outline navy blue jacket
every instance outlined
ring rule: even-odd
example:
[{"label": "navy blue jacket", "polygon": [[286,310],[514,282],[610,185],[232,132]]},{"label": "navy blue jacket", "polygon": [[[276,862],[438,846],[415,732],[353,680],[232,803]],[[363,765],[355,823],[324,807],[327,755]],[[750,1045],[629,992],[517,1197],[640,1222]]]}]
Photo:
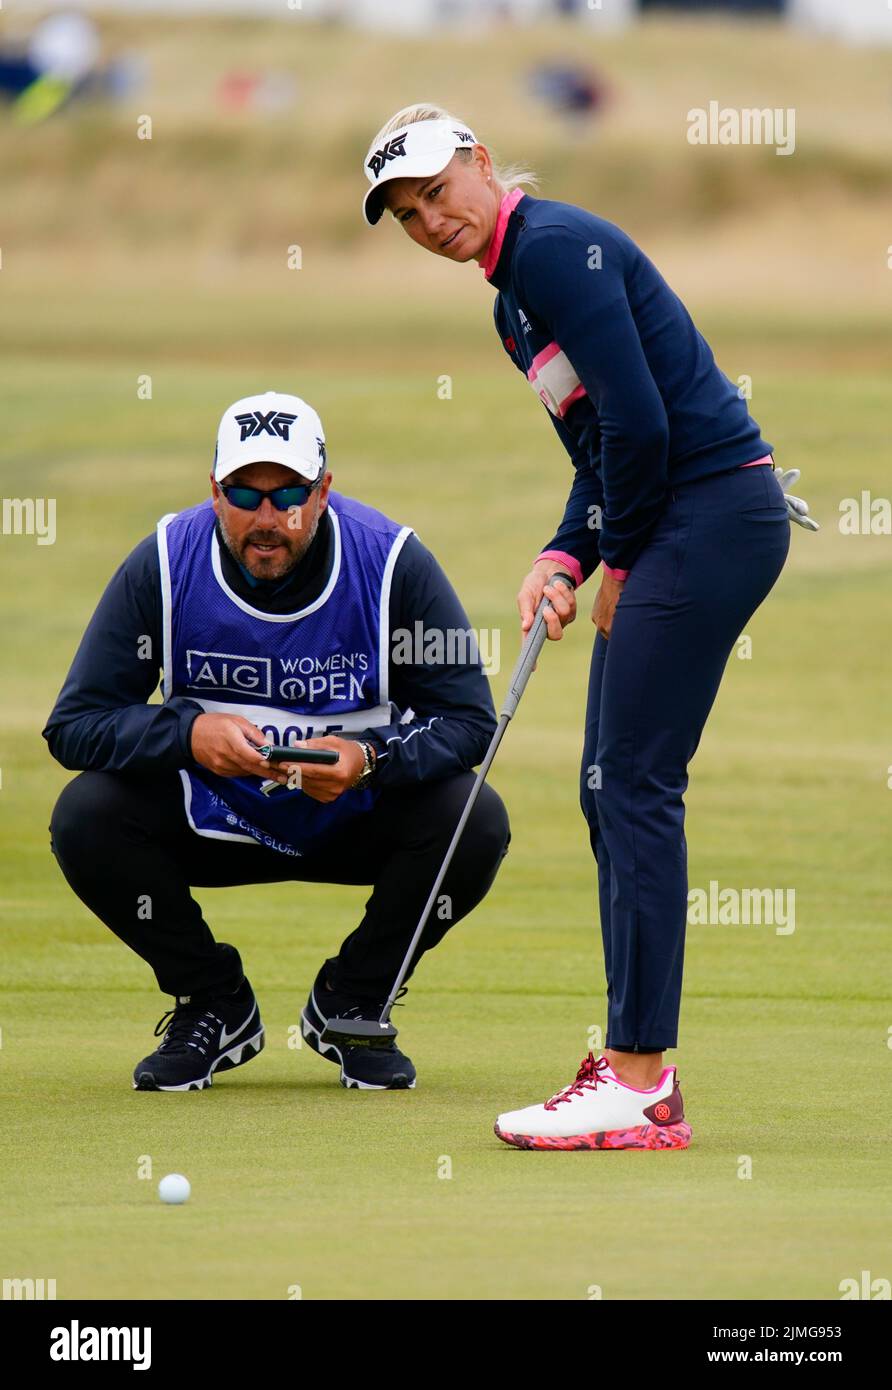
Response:
[{"label": "navy blue jacket", "polygon": [[503,199],[499,222],[482,269],[499,292],[494,307],[495,326],[507,352],[549,410],[553,424],[576,469],[563,520],[542,551],[572,556],[586,579],[601,560],[612,569],[630,571],[664,506],[668,487],[754,461],[771,453],[737,388],[716,366],[712,352],[683,305],[647,257],[620,228],[580,208],[515,192]]},{"label": "navy blue jacket", "polygon": [[[142,540],[113,575],[86,630],[43,734],[54,757],[68,769],[111,770],[145,775],[198,766],[190,754],[191,727],[203,708],[188,697],[174,697],[165,704],[146,704],[158,687],[163,646],[161,579],[155,535]],[[376,779],[382,787],[403,785],[450,776],[480,763],[496,726],[490,687],[480,665],[467,661],[436,664],[390,663],[390,693],[398,712],[394,725],[362,734],[378,751]],[[469,620],[443,569],[415,535],[407,537],[394,566],[390,602],[390,629],[428,630],[469,630]],[[334,553],[334,531],[325,512],[307,553],[282,582],[257,581],[234,560],[217,528],[224,576],[232,590],[266,612],[293,612],[312,603],[326,585]],[[398,719],[411,707],[415,719],[404,725]]]}]

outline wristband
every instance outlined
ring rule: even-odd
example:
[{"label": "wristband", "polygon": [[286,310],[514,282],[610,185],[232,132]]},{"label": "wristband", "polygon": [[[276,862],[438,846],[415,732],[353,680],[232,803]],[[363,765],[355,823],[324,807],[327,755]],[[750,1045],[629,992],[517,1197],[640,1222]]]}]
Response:
[{"label": "wristband", "polygon": [[581,587],[584,581],[583,572],[580,562],[574,557],[564,552],[557,550],[547,550],[540,553],[534,562],[534,566],[542,560],[555,560],[565,567],[570,576],[574,581],[577,588]]}]

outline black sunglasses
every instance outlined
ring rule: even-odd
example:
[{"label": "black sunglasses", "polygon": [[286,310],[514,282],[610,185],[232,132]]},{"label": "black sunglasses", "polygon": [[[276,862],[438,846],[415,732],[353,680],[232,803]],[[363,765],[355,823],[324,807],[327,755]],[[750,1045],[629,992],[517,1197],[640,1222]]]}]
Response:
[{"label": "black sunglasses", "polygon": [[302,507],[319,484],[321,479],[309,484],[283,486],[267,491],[241,485],[218,484],[219,489],[229,503],[237,508],[250,511],[257,510],[262,504],[264,498],[269,498],[273,506],[280,511],[287,511],[293,507]]}]

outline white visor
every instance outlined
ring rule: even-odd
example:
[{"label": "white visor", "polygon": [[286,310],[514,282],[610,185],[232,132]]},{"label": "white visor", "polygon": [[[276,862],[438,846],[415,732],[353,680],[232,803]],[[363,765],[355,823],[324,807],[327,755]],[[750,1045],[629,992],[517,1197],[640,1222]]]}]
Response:
[{"label": "white visor", "polygon": [[396,178],[429,176],[440,172],[449,163],[458,148],[472,148],[477,142],[473,132],[461,123],[448,120],[422,120],[390,132],[374,141],[366,156],[364,169],[371,186],[363,201],[363,215],[368,225],[376,225],[385,210],[382,191],[384,183]]}]

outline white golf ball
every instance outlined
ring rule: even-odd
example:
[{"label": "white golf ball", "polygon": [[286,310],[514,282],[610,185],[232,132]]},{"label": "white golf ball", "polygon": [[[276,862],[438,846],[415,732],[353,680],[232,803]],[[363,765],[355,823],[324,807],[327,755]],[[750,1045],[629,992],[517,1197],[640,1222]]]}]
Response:
[{"label": "white golf ball", "polygon": [[180,1174],[167,1174],[160,1182],[158,1186],[158,1194],[161,1200],[168,1204],[181,1204],[187,1201],[191,1192],[191,1186],[187,1178]]}]

